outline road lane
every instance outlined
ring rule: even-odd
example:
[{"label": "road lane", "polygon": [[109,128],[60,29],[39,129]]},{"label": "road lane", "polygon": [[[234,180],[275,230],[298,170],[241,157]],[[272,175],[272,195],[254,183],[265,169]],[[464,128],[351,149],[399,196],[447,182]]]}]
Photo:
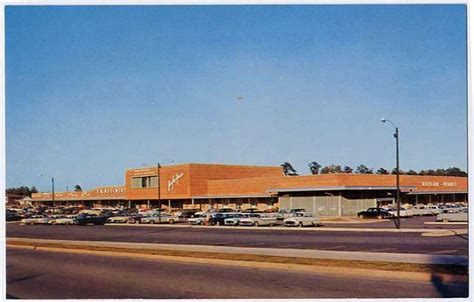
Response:
[{"label": "road lane", "polygon": [[306,232],[275,230],[270,231],[265,230],[218,229],[212,227],[206,228],[153,227],[113,226],[60,226],[7,224],[6,229],[6,237],[13,237],[51,239],[99,241],[157,243],[204,245],[220,245],[242,247],[294,248],[303,249],[316,249],[354,251],[386,250],[393,253],[417,253],[428,254],[443,250],[457,251],[452,255],[468,255],[468,244],[467,235],[438,237],[424,237],[417,233],[391,233],[339,232]]},{"label": "road lane", "polygon": [[24,249],[7,248],[6,258],[7,296],[25,299],[83,299],[152,298],[156,299],[203,298],[356,298],[461,297],[467,295],[468,284],[444,284],[435,278],[430,282],[397,281],[364,277],[357,278],[344,276],[327,275],[316,273],[297,273],[266,269],[232,267],[215,265],[178,263],[169,261],[135,259],[131,258],[73,254]]}]

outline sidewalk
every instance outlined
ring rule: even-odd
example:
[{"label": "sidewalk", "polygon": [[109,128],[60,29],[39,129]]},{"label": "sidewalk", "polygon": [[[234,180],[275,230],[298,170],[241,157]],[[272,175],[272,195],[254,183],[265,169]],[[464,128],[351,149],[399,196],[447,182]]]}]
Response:
[{"label": "sidewalk", "polygon": [[316,250],[285,249],[265,248],[252,248],[194,245],[168,244],[136,243],[114,242],[86,241],[62,240],[52,240],[21,238],[7,238],[6,243],[23,243],[32,245],[37,244],[52,244],[78,246],[118,248],[157,250],[171,250],[192,252],[215,253],[240,254],[266,256],[274,256],[298,258],[341,260],[347,260],[377,262],[407,263],[414,264],[455,265],[468,266],[468,256],[454,255],[405,254],[397,253],[354,252],[338,251]]}]

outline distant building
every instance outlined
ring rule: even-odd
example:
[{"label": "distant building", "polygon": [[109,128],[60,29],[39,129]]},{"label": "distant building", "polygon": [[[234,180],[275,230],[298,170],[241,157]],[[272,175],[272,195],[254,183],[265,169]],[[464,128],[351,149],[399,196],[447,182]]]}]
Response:
[{"label": "distant building", "polygon": [[[195,164],[194,163],[160,167],[158,175],[158,167],[132,169],[125,171],[125,185],[119,186],[98,187],[85,192],[57,192],[54,196],[54,205],[115,206],[150,208],[160,207],[167,208],[196,208],[200,209],[230,207],[243,209],[252,207],[262,209],[275,207],[284,208],[302,208],[321,216],[341,216],[354,215],[360,210],[379,205],[394,203],[396,194],[396,181],[394,175],[344,174],[332,174],[301,176],[284,176],[281,167],[210,164]],[[402,203],[430,203],[467,202],[467,177],[400,175]],[[37,193],[32,195],[32,202],[47,205],[53,205],[51,193]]]},{"label": "distant building", "polygon": [[27,196],[10,193],[7,193],[5,199],[7,207],[8,206],[19,206],[25,198],[30,198]]}]

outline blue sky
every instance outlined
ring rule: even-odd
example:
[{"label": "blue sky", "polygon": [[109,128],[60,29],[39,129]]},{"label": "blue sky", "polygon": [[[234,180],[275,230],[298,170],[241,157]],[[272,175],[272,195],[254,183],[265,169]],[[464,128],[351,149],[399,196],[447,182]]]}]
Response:
[{"label": "blue sky", "polygon": [[87,189],[95,186],[124,184],[124,169],[150,165],[173,158],[176,163],[194,162],[261,165],[278,165],[287,160],[302,174],[308,174],[307,163],[315,160],[323,165],[334,164],[356,166],[362,163],[374,169],[394,167],[394,143],[392,126],[380,122],[381,116],[393,120],[400,128],[401,148],[401,168],[415,170],[456,166],[467,170],[466,93],[466,7],[462,5],[439,5],[307,6],[190,6],[6,7],[6,124],[7,186],[34,185],[47,192],[51,181],[39,174],[55,176],[57,191],[79,184]]}]

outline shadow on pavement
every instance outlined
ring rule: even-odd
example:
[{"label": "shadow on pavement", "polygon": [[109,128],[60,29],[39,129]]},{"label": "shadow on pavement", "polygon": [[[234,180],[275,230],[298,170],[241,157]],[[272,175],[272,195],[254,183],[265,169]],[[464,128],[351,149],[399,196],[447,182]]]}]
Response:
[{"label": "shadow on pavement", "polygon": [[467,283],[450,283],[444,282],[439,274],[433,273],[431,279],[432,283],[443,298],[461,298],[468,297],[469,288]]}]

